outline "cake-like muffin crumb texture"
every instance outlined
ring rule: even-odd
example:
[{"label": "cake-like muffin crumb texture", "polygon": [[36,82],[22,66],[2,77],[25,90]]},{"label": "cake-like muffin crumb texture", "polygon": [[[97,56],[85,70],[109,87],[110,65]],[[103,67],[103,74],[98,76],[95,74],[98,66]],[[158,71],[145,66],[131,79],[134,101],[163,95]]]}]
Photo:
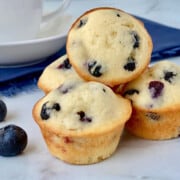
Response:
[{"label": "cake-like muffin crumb texture", "polygon": [[40,127],[45,140],[51,153],[55,156],[69,163],[76,164],[90,164],[98,162],[112,155],[116,149],[123,131],[124,125],[131,115],[131,108],[130,101],[118,95],[114,94],[111,89],[103,84],[96,82],[91,82],[81,83],[74,83],[72,87],[65,84],[47,94],[47,95],[36,103],[33,109],[33,115],[35,120]]},{"label": "cake-like muffin crumb texture", "polygon": [[70,63],[68,58],[66,54],[54,61],[46,67],[39,78],[38,83],[38,87],[43,91],[46,93],[50,92],[52,90],[57,88],[65,82],[72,82],[72,83],[76,81],[78,82],[80,81],[84,81],[75,71],[71,64]]},{"label": "cake-like muffin crumb texture", "polygon": [[76,20],[70,29],[68,35],[66,49],[67,49],[67,53],[71,63],[74,67],[79,75],[83,77],[86,80],[94,80],[100,82],[110,86],[114,86],[120,84],[128,82],[135,78],[142,73],[149,64],[152,50],[152,41],[150,36],[144,26],[143,23],[138,20],[132,16],[118,9],[112,8],[96,8],[86,12]]},{"label": "cake-like muffin crumb texture", "polygon": [[163,60],[155,64],[151,67],[144,73],[135,80],[129,83],[126,87],[124,94],[132,100],[134,106],[136,106],[140,107],[144,109],[151,109],[155,111],[160,111],[158,110],[166,108],[171,109],[176,108],[180,106],[180,96],[179,92],[180,88],[180,67],[177,65],[168,61]]},{"label": "cake-like muffin crumb texture", "polygon": [[143,74],[133,81],[127,84],[125,88],[123,93],[125,97],[131,100],[133,108],[133,112],[131,117],[126,126],[129,131],[136,135],[149,139],[168,139],[173,138],[179,136],[180,132],[180,96],[179,92],[180,88],[180,67],[169,61],[165,60],[154,64],[146,70]]}]

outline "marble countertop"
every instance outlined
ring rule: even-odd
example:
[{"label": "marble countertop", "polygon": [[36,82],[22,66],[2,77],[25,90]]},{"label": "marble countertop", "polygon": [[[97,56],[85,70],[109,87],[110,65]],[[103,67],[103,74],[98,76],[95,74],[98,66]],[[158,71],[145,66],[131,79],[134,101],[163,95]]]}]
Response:
[{"label": "marble countertop", "polygon": [[[76,179],[80,180],[91,179],[101,179],[144,180],[169,180],[180,179],[180,173],[179,169],[180,165],[180,158],[179,154],[180,144],[180,139],[176,139],[165,141],[151,141],[140,139],[130,135],[126,134],[123,136],[116,152],[112,157],[100,163],[87,166],[76,166],[67,164],[51,156],[48,151],[38,127],[32,118],[32,108],[36,101],[42,97],[43,93],[38,89],[31,92],[21,94],[10,98],[2,97],[2,99],[6,102],[8,109],[8,114],[5,122],[0,123],[0,128],[8,124],[15,124],[24,128],[28,135],[28,144],[23,154],[11,158],[0,157],[0,180],[43,180]],[[73,18],[77,17],[87,10],[94,7],[105,6],[116,7],[135,15],[147,18],[173,27],[180,28],[180,13],[179,9],[180,5],[180,0],[150,0],[127,0],[123,1],[117,0],[92,0],[88,1],[84,0],[73,0],[68,10],[68,13],[72,14]],[[58,0],[47,0],[45,5],[48,11],[52,8],[56,7]],[[180,57],[171,59],[180,65]]]},{"label": "marble countertop", "polygon": [[[125,11],[132,14],[147,18],[160,23],[168,25],[173,27],[180,28],[180,13],[179,9],[180,5],[180,1],[178,0],[149,0],[124,0],[126,1],[120,0],[93,0],[89,1],[81,0],[72,0],[72,3],[67,11],[73,14],[76,17],[80,15],[85,11],[88,9],[101,6],[105,6],[116,7]],[[54,8],[54,5],[58,3],[59,0],[45,0],[47,1],[46,8],[48,9],[47,5],[50,7]]]}]

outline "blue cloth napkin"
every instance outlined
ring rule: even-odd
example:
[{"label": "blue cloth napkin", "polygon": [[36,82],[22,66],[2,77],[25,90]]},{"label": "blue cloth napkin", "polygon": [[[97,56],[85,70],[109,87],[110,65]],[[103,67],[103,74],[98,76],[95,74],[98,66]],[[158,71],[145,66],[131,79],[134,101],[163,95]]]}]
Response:
[{"label": "blue cloth napkin", "polygon": [[[0,95],[7,96],[12,96],[18,94],[19,92],[26,91],[31,91],[35,88],[37,88],[36,84],[39,77],[45,67],[59,57],[65,54],[66,52],[65,46],[52,56],[45,59],[39,63],[30,66],[13,68],[0,68]],[[144,24],[151,36],[153,41],[153,51],[151,61],[154,61],[166,58],[178,56],[180,55],[180,30],[175,28],[170,27],[151,21],[140,17],[136,17],[141,20]]]},{"label": "blue cloth napkin", "polygon": [[152,38],[153,42],[153,50],[151,60],[152,61],[168,58],[178,56],[180,55],[180,29],[178,29],[166,26],[149,20],[143,18],[137,17],[139,19],[143,22],[146,28],[150,34]]}]

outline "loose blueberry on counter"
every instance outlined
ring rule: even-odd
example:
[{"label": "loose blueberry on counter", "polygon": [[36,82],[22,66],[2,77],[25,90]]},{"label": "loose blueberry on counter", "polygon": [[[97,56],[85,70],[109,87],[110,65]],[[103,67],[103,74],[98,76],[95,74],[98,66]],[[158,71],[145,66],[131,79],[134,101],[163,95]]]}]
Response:
[{"label": "loose blueberry on counter", "polygon": [[173,78],[177,75],[177,74],[170,71],[165,71],[164,74],[164,79],[170,83],[172,83]]},{"label": "loose blueberry on counter", "polygon": [[40,115],[43,120],[48,120],[50,117],[50,115],[53,110],[58,111],[60,111],[61,108],[59,104],[57,103],[52,104],[48,102],[47,102],[43,104]]},{"label": "loose blueberry on counter", "polygon": [[162,82],[158,81],[150,81],[149,84],[148,90],[149,88],[151,95],[152,98],[157,98],[162,95],[162,92],[164,88],[164,84]]},{"label": "loose blueberry on counter", "polygon": [[60,64],[57,68],[60,69],[70,69],[72,65],[70,64],[69,59],[67,59],[63,61],[64,62]]},{"label": "loose blueberry on counter", "polygon": [[98,64],[97,65],[97,61],[92,61],[88,63],[88,70],[90,74],[96,77],[100,77],[102,74],[101,69],[102,71],[102,66]]},{"label": "loose blueberry on counter", "polygon": [[90,122],[88,123],[92,122],[92,119],[86,116],[85,112],[84,111],[80,111],[76,113],[79,115],[80,119],[80,121],[85,122]]},{"label": "loose blueberry on counter", "polygon": [[21,153],[22,153],[25,148],[27,144],[28,138],[26,133],[22,128],[15,125],[9,125],[0,129],[0,155],[3,156],[9,157],[11,156],[15,156]]},{"label": "loose blueberry on counter", "polygon": [[136,65],[135,60],[131,57],[129,57],[126,64],[124,65],[124,69],[128,71],[134,71],[136,69]]},{"label": "loose blueberry on counter", "polygon": [[5,103],[1,100],[0,101],[0,122],[4,121],[7,114],[7,107]]}]

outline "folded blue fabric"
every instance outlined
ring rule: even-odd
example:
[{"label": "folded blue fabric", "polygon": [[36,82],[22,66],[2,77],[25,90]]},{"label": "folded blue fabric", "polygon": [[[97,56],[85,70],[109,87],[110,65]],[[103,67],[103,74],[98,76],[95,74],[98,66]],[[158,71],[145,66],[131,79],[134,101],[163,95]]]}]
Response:
[{"label": "folded blue fabric", "polygon": [[[66,50],[64,46],[62,49],[61,49],[51,57],[48,57],[42,61],[40,63],[24,67],[8,68],[0,68],[0,94],[6,96],[11,96],[15,95],[20,92],[25,91],[31,90],[36,87],[36,84],[39,77],[45,67],[52,62],[58,58],[66,53]],[[175,28],[170,27],[151,21],[140,17],[136,17],[141,20],[144,24],[151,36],[153,41],[153,51],[151,61],[154,61],[166,58],[178,56],[180,55],[180,30]]]},{"label": "folded blue fabric", "polygon": [[174,28],[157,23],[143,18],[137,17],[139,19],[143,22],[146,28],[150,34],[152,38],[153,42],[153,50],[151,60],[152,61],[158,60],[171,57],[179,56],[180,54],[180,29]]}]

